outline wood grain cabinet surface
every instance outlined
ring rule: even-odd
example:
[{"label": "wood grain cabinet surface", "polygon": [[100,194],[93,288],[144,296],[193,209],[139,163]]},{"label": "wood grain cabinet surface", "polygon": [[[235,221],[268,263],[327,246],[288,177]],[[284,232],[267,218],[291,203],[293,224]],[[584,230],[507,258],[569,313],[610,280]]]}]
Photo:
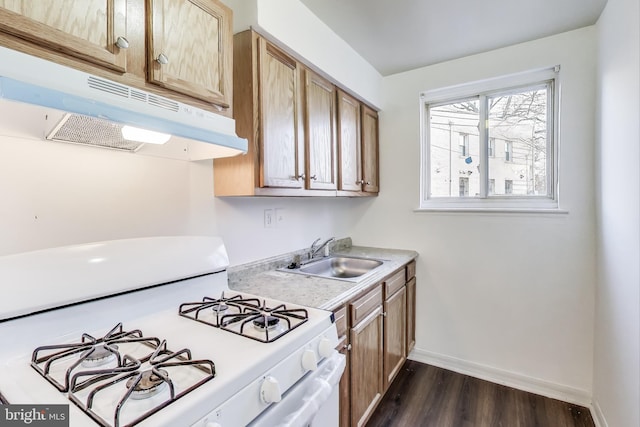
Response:
[{"label": "wood grain cabinet surface", "polygon": [[307,69],[305,73],[305,122],[306,180],[308,189],[337,190],[336,151],[336,88],[332,83]]},{"label": "wood grain cabinet surface", "polygon": [[384,315],[383,319],[384,339],[384,386],[386,390],[400,370],[406,359],[406,289],[404,285],[392,295],[386,298],[384,304]]},{"label": "wood grain cabinet surface", "polygon": [[337,349],[347,356],[347,365],[340,384],[340,427],[355,427],[365,425],[367,421],[403,365],[410,350],[408,339],[415,341],[415,277],[411,277],[407,283],[407,273],[415,275],[415,261],[408,264],[390,274],[384,281],[376,284],[334,312],[340,343]]},{"label": "wood grain cabinet surface", "polygon": [[362,110],[362,181],[363,191],[369,193],[379,193],[379,172],[378,155],[379,151],[378,144],[378,115],[376,111],[365,105]]},{"label": "wood grain cabinet surface", "polygon": [[360,102],[340,89],[338,95],[338,142],[339,164],[339,189],[346,191],[359,191],[362,189],[361,134],[361,123]]},{"label": "wood grain cabinet surface", "polygon": [[416,288],[417,280],[415,276],[416,272],[416,261],[414,260],[407,265],[406,269],[407,285],[406,283],[407,293],[407,304],[406,321],[407,325],[406,332],[407,330],[406,346],[407,344],[406,354],[408,355],[415,346],[416,336]]},{"label": "wood grain cabinet surface", "polygon": [[214,191],[217,196],[292,195],[301,195],[305,185],[304,132],[301,103],[301,65],[292,57],[253,31],[249,30],[234,35],[234,97],[236,128],[238,135],[248,139],[249,145],[247,155],[214,160]]},{"label": "wood grain cabinet surface", "polygon": [[127,37],[127,0],[64,1],[60,0],[0,0],[0,31],[65,54],[124,73],[127,69],[127,61],[126,48],[120,48],[117,44],[125,46],[122,41],[118,42],[118,38]]},{"label": "wood grain cabinet surface", "polygon": [[363,319],[352,327],[350,334],[351,345],[350,388],[351,392],[350,397],[351,425],[360,427],[364,425],[375,409],[383,394],[383,336],[382,307],[378,306]]},{"label": "wood grain cabinet surface", "polygon": [[[368,135],[375,135],[375,144],[367,145],[367,155],[375,159],[364,164],[360,129],[362,103],[349,95],[320,71],[298,58],[287,49],[251,29],[234,35],[234,113],[237,133],[250,141],[247,156],[214,160],[214,194],[218,196],[362,196],[378,194],[377,173],[369,168],[377,168],[377,113],[368,106],[366,111],[376,120],[366,119]],[[363,191],[363,169],[375,180],[375,185]],[[347,97],[353,101],[351,110],[339,104]],[[342,138],[342,148],[337,147]],[[343,184],[351,181],[351,186]]]},{"label": "wood grain cabinet surface", "polygon": [[378,133],[378,116],[376,111],[343,91],[338,91],[338,122],[339,184],[339,189],[342,195],[375,195],[379,192]]},{"label": "wood grain cabinet surface", "polygon": [[180,93],[212,103],[222,108],[229,108],[232,101],[232,12],[227,6],[217,0],[147,0],[147,36],[148,44],[147,55],[148,77],[149,81]]},{"label": "wood grain cabinet surface", "polygon": [[85,0],[81,1],[63,0],[0,0],[0,45],[65,65],[92,74],[141,89],[226,116],[232,117],[232,11],[218,0]]}]

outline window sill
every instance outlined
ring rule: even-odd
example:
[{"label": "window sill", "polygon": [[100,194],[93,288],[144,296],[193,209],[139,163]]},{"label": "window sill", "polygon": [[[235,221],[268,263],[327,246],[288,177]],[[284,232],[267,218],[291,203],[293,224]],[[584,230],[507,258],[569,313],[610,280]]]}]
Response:
[{"label": "window sill", "polygon": [[413,212],[418,213],[462,213],[503,214],[503,213],[510,214],[568,214],[569,211],[557,208],[505,208],[493,207],[489,208],[485,207],[455,207],[423,207],[414,209]]}]

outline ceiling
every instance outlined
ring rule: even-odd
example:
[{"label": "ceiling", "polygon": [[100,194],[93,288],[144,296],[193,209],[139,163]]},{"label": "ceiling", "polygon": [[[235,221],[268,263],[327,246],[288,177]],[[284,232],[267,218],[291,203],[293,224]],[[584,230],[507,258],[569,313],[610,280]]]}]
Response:
[{"label": "ceiling", "polygon": [[531,40],[595,24],[607,1],[605,0],[374,0],[301,0],[307,7],[384,76]]}]

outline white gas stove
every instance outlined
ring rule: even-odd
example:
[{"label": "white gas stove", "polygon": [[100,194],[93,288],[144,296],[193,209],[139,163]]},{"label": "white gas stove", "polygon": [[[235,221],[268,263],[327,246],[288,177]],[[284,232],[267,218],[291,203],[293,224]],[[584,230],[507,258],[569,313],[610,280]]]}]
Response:
[{"label": "white gas stove", "polygon": [[232,291],[227,288],[227,255],[221,240],[213,237],[164,237],[95,243],[0,257],[0,280],[3,298],[0,307],[0,394],[11,405],[69,405],[69,426],[212,426],[337,425],[337,384],[344,368],[344,358],[334,350],[338,340],[332,313]]}]

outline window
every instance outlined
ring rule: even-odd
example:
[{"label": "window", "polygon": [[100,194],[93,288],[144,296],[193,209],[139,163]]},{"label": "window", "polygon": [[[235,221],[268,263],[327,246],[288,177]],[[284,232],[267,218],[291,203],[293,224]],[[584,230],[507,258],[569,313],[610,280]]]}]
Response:
[{"label": "window", "polygon": [[[484,208],[513,209],[557,209],[557,146],[556,139],[558,100],[557,92],[559,67],[526,73],[421,93],[422,141],[421,174],[421,208],[447,209]],[[454,190],[457,177],[458,191]],[[496,181],[500,185],[496,190]]]},{"label": "window", "polygon": [[504,194],[512,194],[513,192],[513,180],[505,180],[505,189]]},{"label": "window", "polygon": [[512,154],[513,146],[512,142],[508,141],[505,141],[505,162],[511,162],[512,160]]},{"label": "window", "polygon": [[469,194],[469,178],[467,177],[460,177],[459,180],[459,196],[462,197],[467,197]]},{"label": "window", "polygon": [[459,150],[460,156],[465,157],[469,156],[469,135],[467,134],[460,134],[459,137]]}]

